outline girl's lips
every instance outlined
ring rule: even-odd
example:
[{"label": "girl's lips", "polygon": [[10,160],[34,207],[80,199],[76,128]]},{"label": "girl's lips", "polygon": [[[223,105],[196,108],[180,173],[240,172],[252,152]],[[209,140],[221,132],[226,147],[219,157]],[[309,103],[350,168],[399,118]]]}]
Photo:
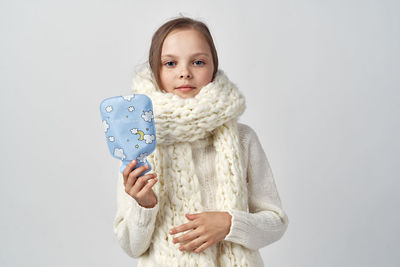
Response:
[{"label": "girl's lips", "polygon": [[175,89],[185,92],[191,91],[192,90],[196,88],[194,87],[179,87]]}]

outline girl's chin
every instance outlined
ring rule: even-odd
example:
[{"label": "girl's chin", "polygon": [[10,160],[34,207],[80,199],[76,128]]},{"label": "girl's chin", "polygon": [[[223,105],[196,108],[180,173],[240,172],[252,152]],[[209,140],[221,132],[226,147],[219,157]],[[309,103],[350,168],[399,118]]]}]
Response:
[{"label": "girl's chin", "polygon": [[183,98],[192,98],[197,95],[199,91],[197,90],[192,90],[187,92],[177,91],[175,94]]}]

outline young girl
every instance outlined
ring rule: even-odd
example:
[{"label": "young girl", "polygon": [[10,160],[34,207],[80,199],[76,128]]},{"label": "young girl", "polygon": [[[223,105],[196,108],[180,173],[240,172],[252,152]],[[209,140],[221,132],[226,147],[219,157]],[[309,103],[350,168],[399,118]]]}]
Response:
[{"label": "young girl", "polygon": [[184,17],[171,20],[160,27],[153,36],[149,56],[149,66],[144,67],[133,80],[133,92],[149,96],[153,103],[157,142],[157,148],[148,158],[154,172],[140,176],[148,167],[134,169],[136,162],[132,161],[119,176],[117,207],[114,229],[118,242],[128,255],[139,260],[139,266],[264,266],[258,250],[280,239],[288,227],[288,217],[282,209],[281,203],[268,161],[255,132],[248,126],[237,122],[238,117],[245,111],[245,100],[237,88],[218,67],[218,57],[210,32],[204,23]]}]

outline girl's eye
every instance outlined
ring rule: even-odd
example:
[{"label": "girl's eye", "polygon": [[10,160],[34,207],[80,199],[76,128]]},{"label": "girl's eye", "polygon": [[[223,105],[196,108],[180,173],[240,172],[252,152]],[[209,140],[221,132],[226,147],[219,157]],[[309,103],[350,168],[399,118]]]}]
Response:
[{"label": "girl's eye", "polygon": [[171,61],[169,61],[163,64],[166,65],[164,66],[171,67],[175,65],[175,62]]},{"label": "girl's eye", "polygon": [[195,65],[200,66],[206,64],[204,62],[200,60],[197,60],[193,62],[194,64]]}]

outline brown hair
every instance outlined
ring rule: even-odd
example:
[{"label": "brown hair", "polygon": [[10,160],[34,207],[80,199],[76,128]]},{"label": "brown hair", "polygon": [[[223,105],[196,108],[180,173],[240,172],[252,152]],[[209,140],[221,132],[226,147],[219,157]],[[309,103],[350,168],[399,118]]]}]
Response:
[{"label": "brown hair", "polygon": [[192,29],[196,30],[202,34],[206,40],[209,45],[211,51],[214,68],[213,80],[218,69],[218,57],[216,49],[214,44],[213,39],[207,26],[203,22],[186,17],[179,17],[166,22],[160,27],[158,29],[153,35],[149,53],[149,64],[158,85],[161,89],[160,75],[161,61],[161,52],[163,43],[167,35],[172,31],[176,29]]}]

